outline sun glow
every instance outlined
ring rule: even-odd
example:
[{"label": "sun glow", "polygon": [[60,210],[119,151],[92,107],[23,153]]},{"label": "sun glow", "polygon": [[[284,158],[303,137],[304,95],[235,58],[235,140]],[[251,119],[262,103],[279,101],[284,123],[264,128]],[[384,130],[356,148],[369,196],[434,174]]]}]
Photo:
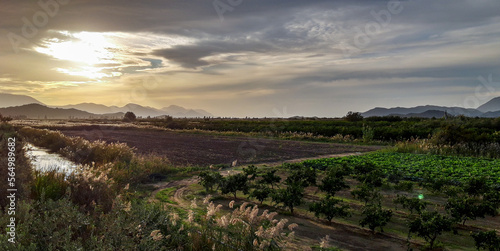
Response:
[{"label": "sun glow", "polygon": [[81,67],[66,69],[55,69],[61,72],[71,75],[83,76],[94,79],[99,78],[115,76],[117,74],[109,74],[100,72],[104,68],[94,67],[95,65],[112,64],[117,64],[113,51],[119,47],[112,43],[106,34],[102,33],[88,32],[82,32],[70,34],[69,32],[60,32],[61,35],[65,36],[65,39],[54,38],[46,40],[42,46],[34,48],[37,52],[49,55],[57,59],[70,61],[80,66]]}]

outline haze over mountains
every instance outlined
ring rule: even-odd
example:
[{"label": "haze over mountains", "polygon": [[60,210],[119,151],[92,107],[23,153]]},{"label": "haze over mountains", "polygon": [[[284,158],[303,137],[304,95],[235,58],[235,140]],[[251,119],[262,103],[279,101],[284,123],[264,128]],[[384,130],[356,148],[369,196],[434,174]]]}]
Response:
[{"label": "haze over mountains", "polygon": [[33,98],[25,95],[17,95],[0,93],[0,114],[13,117],[42,118],[60,119],[75,118],[97,118],[101,117],[114,118],[118,118],[123,117],[124,113],[131,111],[137,116],[146,117],[152,117],[168,115],[174,117],[189,117],[187,118],[197,117],[214,116],[210,113],[201,109],[187,109],[180,106],[173,105],[159,109],[151,107],[143,106],[136,104],[128,104],[122,107],[112,106],[107,106],[99,104],[89,103],[84,103],[72,105],[60,106],[48,106]]},{"label": "haze over mountains", "polygon": [[[211,113],[201,109],[187,109],[180,106],[172,105],[158,109],[153,107],[143,106],[136,104],[128,104],[122,107],[105,105],[92,103],[85,103],[61,106],[48,106],[37,100],[29,96],[0,93],[0,114],[13,117],[23,117],[37,119],[45,118],[56,119],[81,118],[121,118],[126,112],[130,111],[141,117],[155,117],[168,115],[174,117],[185,117],[189,118],[200,117],[214,117]],[[470,117],[485,117],[487,118],[500,117],[500,97],[496,97],[475,109],[469,108],[427,105],[405,108],[406,107],[385,108],[377,107],[363,113],[362,117],[385,116],[417,117],[430,118],[434,117],[438,118],[442,117],[446,114],[454,116],[462,115]]]},{"label": "haze over mountains", "polygon": [[402,107],[388,108],[384,108],[378,107],[362,113],[362,117],[385,116],[417,117],[431,118],[434,117],[438,118],[444,116],[445,112],[449,115],[455,116],[462,115],[470,117],[482,117],[491,118],[500,116],[500,97],[496,97],[484,104],[475,109],[469,108],[455,107],[435,106],[429,105],[406,108]]}]

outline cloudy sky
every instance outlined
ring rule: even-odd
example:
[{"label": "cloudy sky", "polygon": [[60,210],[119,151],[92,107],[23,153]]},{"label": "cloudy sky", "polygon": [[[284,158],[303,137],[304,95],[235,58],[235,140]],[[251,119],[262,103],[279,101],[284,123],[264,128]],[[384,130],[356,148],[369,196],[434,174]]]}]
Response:
[{"label": "cloudy sky", "polygon": [[365,111],[374,107],[412,106],[427,104],[469,107],[475,107],[500,94],[500,0],[419,0],[407,1],[351,0],[160,0],[42,0],[38,1],[1,0],[0,8],[0,92],[29,95],[49,105],[60,105],[90,102],[114,105],[133,103],[160,108],[173,104],[191,108],[203,108],[218,116],[341,116],[350,111]]}]

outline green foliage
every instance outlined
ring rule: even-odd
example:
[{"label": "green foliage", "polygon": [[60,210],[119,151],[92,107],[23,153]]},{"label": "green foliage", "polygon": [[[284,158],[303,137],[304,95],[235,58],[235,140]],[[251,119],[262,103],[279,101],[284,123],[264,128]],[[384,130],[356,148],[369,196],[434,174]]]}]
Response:
[{"label": "green foliage", "polygon": [[373,201],[377,201],[381,199],[381,196],[378,190],[369,185],[365,184],[360,184],[355,189],[351,191],[351,195],[355,198],[361,201],[366,205],[370,202]]},{"label": "green foliage", "polygon": [[233,193],[235,199],[237,195],[237,191],[241,191],[245,194],[247,194],[249,189],[248,183],[247,185],[248,180],[247,176],[244,174],[240,173],[238,174],[229,176],[221,180],[221,193],[224,194]]},{"label": "green foliage", "polygon": [[278,204],[282,203],[285,207],[290,209],[291,214],[295,213],[294,212],[294,208],[302,204],[304,195],[304,188],[301,182],[297,183],[289,183],[286,188],[279,189],[274,191],[274,193],[272,193],[271,197],[274,202]]},{"label": "green foliage", "polygon": [[346,121],[353,122],[361,121],[363,120],[363,116],[359,112],[355,112],[349,111],[344,118]]},{"label": "green foliage", "polygon": [[213,190],[215,186],[219,187],[222,182],[223,178],[221,174],[219,172],[209,171],[203,171],[198,175],[199,177],[199,181],[198,183],[203,186],[206,190],[207,193],[213,191]]},{"label": "green foliage", "polygon": [[384,232],[383,228],[390,220],[393,214],[392,210],[383,209],[380,203],[375,203],[373,204],[369,204],[363,207],[362,214],[365,217],[360,221],[360,225],[364,227],[367,225],[372,232],[375,232],[376,228],[379,228],[381,232]]},{"label": "green foliage", "polygon": [[[255,179],[257,176],[257,167],[253,165],[251,165],[246,168],[241,169],[243,170],[244,174],[246,174],[249,180],[255,180]],[[248,177],[249,176],[251,177]]]},{"label": "green foliage", "polygon": [[414,186],[414,182],[408,181],[402,181],[400,182],[393,187],[397,190],[403,191],[410,192],[412,191]]},{"label": "green foliage", "polygon": [[394,203],[396,204],[400,204],[403,208],[408,209],[412,214],[415,213],[419,214],[424,210],[426,209],[427,205],[431,204],[430,203],[418,198],[409,198],[405,196],[398,195],[396,199],[394,199]]},{"label": "green foliage", "polygon": [[496,216],[497,208],[493,208],[492,205],[485,201],[481,200],[477,198],[461,196],[457,197],[450,198],[446,204],[446,209],[454,220],[463,224],[468,220],[473,220],[479,217],[483,218],[488,215]]},{"label": "green foliage", "polygon": [[409,223],[409,230],[410,234],[415,233],[419,236],[425,239],[426,242],[428,242],[430,249],[434,248],[436,238],[444,232],[451,231],[452,229],[453,220],[436,212],[431,212],[423,211],[422,213],[415,216]]},{"label": "green foliage", "polygon": [[[340,158],[333,158],[309,160],[300,163],[306,167],[311,167],[321,170],[325,170],[329,167],[348,165],[357,167],[356,174],[368,181],[371,177],[363,175],[370,169],[370,165],[373,165],[372,170],[379,171],[383,173],[379,176],[386,177],[398,171],[404,180],[417,181],[429,181],[430,184],[437,184],[441,182],[443,186],[449,184],[453,184],[466,183],[470,178],[483,176],[487,178],[487,184],[500,183],[500,160],[468,157],[457,157],[433,155],[427,155],[391,152],[379,152],[358,156],[351,156]],[[436,187],[438,191],[443,187]],[[371,183],[375,183],[372,179]]]},{"label": "green foliage", "polygon": [[160,201],[172,204],[179,204],[176,202],[171,200],[172,195],[173,195],[178,188],[176,187],[172,187],[161,190],[157,193],[155,197]]},{"label": "green foliage", "polygon": [[374,137],[374,131],[371,127],[364,125],[363,125],[362,129],[363,137],[362,135],[363,141],[363,142],[367,143],[373,141]]},{"label": "green foliage", "polygon": [[298,185],[304,187],[304,188],[309,186],[316,185],[317,172],[314,168],[310,168],[301,166],[300,167],[296,169],[292,169],[290,174],[284,182],[288,185],[292,184],[294,185]]},{"label": "green foliage", "polygon": [[481,250],[482,249],[490,251],[499,251],[500,249],[500,238],[497,234],[495,230],[490,230],[492,231],[480,232],[471,234],[471,235],[474,239],[477,250]]},{"label": "green foliage", "polygon": [[333,218],[338,217],[346,218],[351,216],[348,205],[344,204],[342,200],[334,198],[330,196],[327,196],[320,201],[312,203],[309,208],[310,211],[315,213],[315,216],[319,218],[322,214],[330,223]]},{"label": "green foliage", "polygon": [[344,169],[332,167],[327,170],[326,175],[318,186],[319,189],[327,193],[331,196],[335,196],[335,193],[343,189],[349,188],[344,178],[347,174]]},{"label": "green foliage", "polygon": [[255,198],[262,204],[264,200],[266,200],[271,195],[272,191],[272,189],[266,186],[262,185],[258,185],[250,192],[249,197],[251,198]]},{"label": "green foliage", "polygon": [[46,172],[34,171],[34,179],[31,186],[31,195],[33,199],[38,200],[47,200],[49,199],[54,200],[58,200],[64,197],[69,186],[68,182],[66,180],[66,175],[53,170],[53,171]]},{"label": "green foliage", "polygon": [[269,170],[262,175],[260,180],[259,183],[269,185],[274,189],[274,184],[279,184],[277,183],[281,182],[281,177],[277,175],[276,176],[277,169],[272,169],[274,170]]}]

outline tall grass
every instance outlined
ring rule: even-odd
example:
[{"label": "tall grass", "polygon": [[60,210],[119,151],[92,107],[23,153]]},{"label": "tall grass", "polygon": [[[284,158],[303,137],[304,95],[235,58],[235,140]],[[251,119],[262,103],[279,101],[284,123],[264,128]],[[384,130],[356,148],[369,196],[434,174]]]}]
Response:
[{"label": "tall grass", "polygon": [[[31,167],[25,155],[24,148],[24,140],[17,134],[12,126],[6,123],[0,123],[0,177],[3,179],[0,183],[0,208],[3,209],[9,202],[7,196],[8,196],[7,189],[12,188],[17,189],[16,195],[18,199],[24,199],[28,197],[30,192],[30,189],[28,185],[32,180]],[[12,137],[16,139],[15,156],[15,170],[14,168],[15,176],[15,186],[11,187],[7,181],[9,171],[8,166],[8,137]]]},{"label": "tall grass", "polygon": [[22,127],[19,131],[22,136],[35,145],[46,148],[54,152],[57,152],[73,161],[84,164],[90,164],[95,163],[100,164],[112,162],[129,162],[135,157],[134,149],[129,147],[124,143],[108,143],[99,140],[97,141],[91,142],[80,137],[68,137],[58,131],[53,131],[45,129],[37,129],[29,127]]},{"label": "tall grass", "polygon": [[430,154],[446,155],[455,156],[477,157],[490,158],[500,158],[500,143],[481,143],[475,142],[451,144],[439,144],[435,143],[432,139],[413,139],[405,141],[398,142],[395,147],[395,151],[407,153]]}]

